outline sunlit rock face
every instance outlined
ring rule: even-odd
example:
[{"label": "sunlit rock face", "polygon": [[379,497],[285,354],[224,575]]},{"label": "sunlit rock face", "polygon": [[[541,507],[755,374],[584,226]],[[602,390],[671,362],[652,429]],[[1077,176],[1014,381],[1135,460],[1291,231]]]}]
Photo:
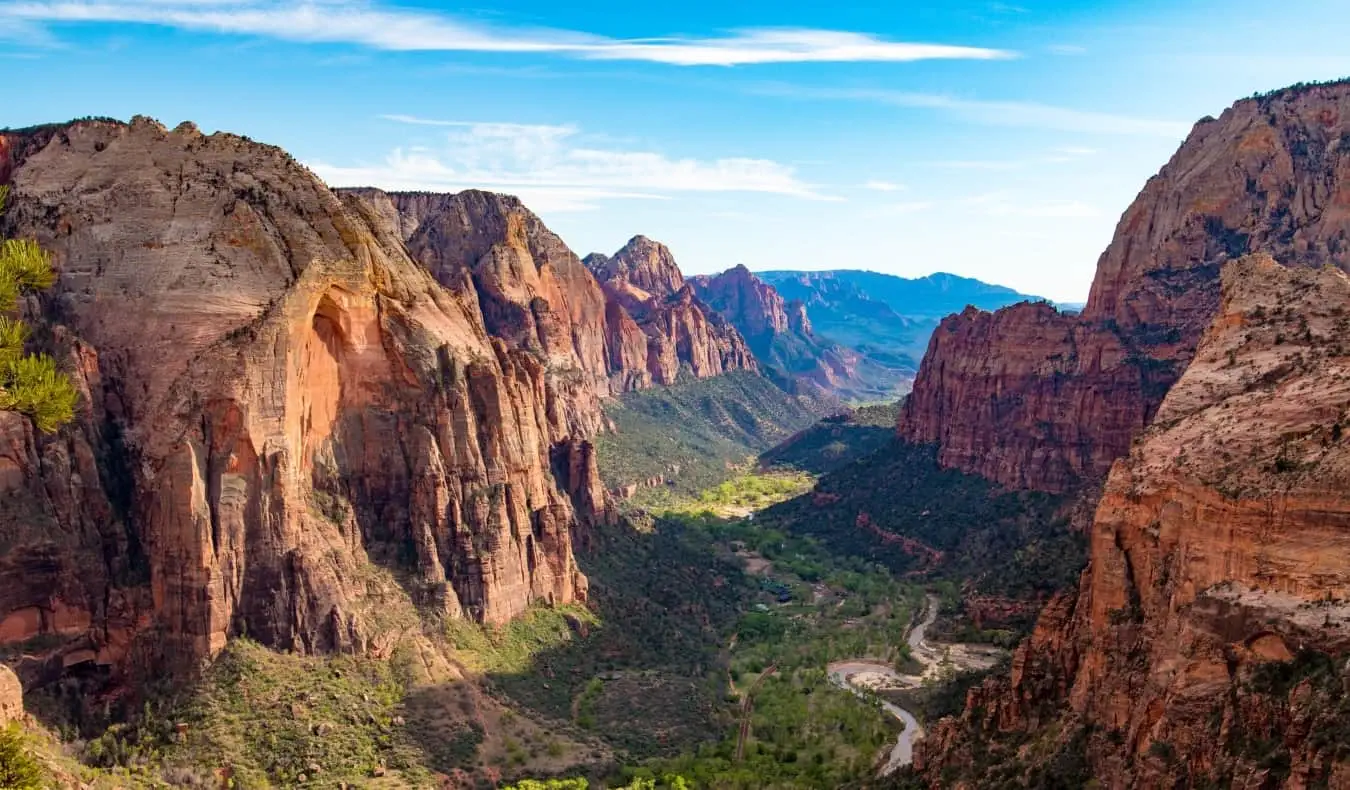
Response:
[{"label": "sunlit rock face", "polygon": [[1084,479],[1101,479],[1155,412],[1167,390],[1185,368],[1203,331],[1218,308],[1220,265],[1252,251],[1266,252],[1283,265],[1346,268],[1350,253],[1350,87],[1338,84],[1286,91],[1237,103],[1219,118],[1200,121],[1169,163],[1150,181],[1120,219],[1114,239],[1100,258],[1088,303],[1078,316],[1056,315],[1045,305],[1019,304],[990,315],[971,310],[946,320],[935,334],[900,419],[900,434],[911,441],[939,443],[941,463],[1015,486],[1062,492]]}]

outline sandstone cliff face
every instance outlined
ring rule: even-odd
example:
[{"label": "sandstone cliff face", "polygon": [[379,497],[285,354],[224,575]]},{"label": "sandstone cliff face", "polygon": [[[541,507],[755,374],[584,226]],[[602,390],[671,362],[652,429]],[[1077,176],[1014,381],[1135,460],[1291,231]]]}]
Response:
[{"label": "sandstone cliff face", "polygon": [[1084,479],[1102,474],[1146,423],[1173,379],[1172,368],[1149,358],[1115,332],[1059,312],[1045,303],[1023,303],[991,313],[972,308],[944,319],[930,340],[929,350],[901,414],[901,434],[911,442],[939,444],[939,463],[979,474],[1006,485],[1057,492],[1067,491]]},{"label": "sandstone cliff face", "polygon": [[775,336],[790,331],[786,303],[777,290],[757,278],[742,264],[717,275],[703,275],[689,279],[699,298],[732,321],[751,343],[769,341]]},{"label": "sandstone cliff face", "polygon": [[1092,774],[1106,787],[1172,787],[1178,779],[1251,787],[1345,786],[1350,770],[1342,745],[1350,720],[1350,679],[1343,667],[1350,640],[1350,528],[1350,347],[1343,338],[1350,327],[1350,279],[1337,269],[1289,269],[1264,254],[1225,265],[1221,302],[1190,363],[1126,458],[1113,465],[1091,529],[1090,563],[1077,592],[1048,606],[1033,637],[1018,650],[1011,677],[972,692],[964,718],[939,725],[922,751],[920,764],[934,782],[971,761],[975,742],[998,742],[1002,733],[1060,725],[1060,732],[1087,727],[1084,754]]},{"label": "sandstone cliff face", "polygon": [[[1350,84],[1337,84],[1292,90],[1238,103],[1218,118],[1200,122],[1170,162],[1149,183],[1119,221],[1114,240],[1101,257],[1088,304],[1078,317],[1052,317],[1041,307],[1016,305],[990,319],[971,313],[947,321],[934,336],[899,424],[900,435],[914,441],[940,443],[940,462],[1008,484],[1062,492],[1079,477],[1100,478],[1127,449],[1130,436],[1144,426],[1189,359],[1218,302],[1218,272],[1222,263],[1252,251],[1266,251],[1286,266],[1348,266],[1350,246]],[[983,325],[1010,329],[1010,338]]]},{"label": "sandstone cliff face", "polygon": [[699,300],[685,281],[668,248],[643,236],[636,236],[612,257],[596,254],[587,255],[585,265],[598,280],[609,302],[607,309],[609,353],[613,370],[623,383],[633,381],[639,358],[647,379],[660,384],[674,384],[683,368],[701,379],[736,370],[758,370],[756,361],[744,338],[730,322]]},{"label": "sandstone cliff face", "polygon": [[669,249],[665,246],[644,236],[638,235],[629,240],[626,245],[611,257],[600,255],[589,256],[593,272],[600,282],[637,289],[650,296],[667,297],[677,292],[684,286],[685,280]]},{"label": "sandstone cliff face", "polygon": [[0,137],[14,202],[3,220],[7,233],[34,237],[53,253],[60,282],[29,309],[44,327],[43,340],[67,361],[85,395],[75,424],[48,438],[12,413],[0,416],[0,642],[14,646],[40,636],[61,645],[20,666],[26,675],[44,679],[80,663],[120,667],[130,652],[184,665],[214,653],[232,635],[245,634],[272,646],[308,650],[380,650],[394,638],[383,615],[397,600],[488,622],[504,621],[534,602],[564,602],[584,596],[586,584],[570,553],[572,526],[595,516],[602,498],[587,438],[598,428],[597,387],[608,375],[604,340],[589,337],[604,316],[600,293],[584,269],[515,203],[476,193],[436,201],[414,222],[368,196],[335,194],[281,151],[226,134],[204,136],[188,124],[171,131],[148,119],[130,123],[86,122]]}]

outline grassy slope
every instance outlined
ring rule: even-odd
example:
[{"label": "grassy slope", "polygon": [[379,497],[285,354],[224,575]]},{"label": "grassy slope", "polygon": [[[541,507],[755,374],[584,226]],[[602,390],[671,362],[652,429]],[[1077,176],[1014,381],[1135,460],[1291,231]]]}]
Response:
[{"label": "grassy slope", "polygon": [[[721,482],[753,456],[811,424],[819,417],[820,406],[787,394],[763,377],[746,371],[628,394],[607,407],[606,414],[617,429],[596,439],[601,476],[608,487],[617,487],[656,478],[673,480],[675,493],[689,495]],[[640,500],[651,501],[653,491],[641,491]]]}]

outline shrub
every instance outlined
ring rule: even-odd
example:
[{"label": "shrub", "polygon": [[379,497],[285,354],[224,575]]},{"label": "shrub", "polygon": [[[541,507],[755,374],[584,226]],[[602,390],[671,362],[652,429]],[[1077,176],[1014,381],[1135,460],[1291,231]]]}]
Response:
[{"label": "shrub", "polygon": [[0,788],[7,790],[40,790],[47,786],[45,771],[28,749],[24,735],[17,725],[12,724],[0,731]]}]

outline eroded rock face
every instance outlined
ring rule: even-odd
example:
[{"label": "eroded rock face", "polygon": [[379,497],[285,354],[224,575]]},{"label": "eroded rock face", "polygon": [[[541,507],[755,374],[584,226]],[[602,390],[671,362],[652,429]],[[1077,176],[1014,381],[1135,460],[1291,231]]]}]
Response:
[{"label": "eroded rock face", "polygon": [[1186,364],[1218,304],[1219,270],[1223,263],[1254,251],[1268,252],[1283,266],[1347,266],[1350,256],[1350,87],[1345,83],[1289,90],[1237,103],[1218,119],[1201,121],[1169,163],[1148,184],[1120,220],[1113,241],[1101,257],[1087,306],[1078,317],[1052,317],[1043,307],[1016,305],[991,318],[971,313],[947,320],[934,336],[899,424],[902,437],[941,444],[940,462],[1008,484],[1060,492],[1080,477],[1100,478],[1128,448],[1130,436],[1144,426]]},{"label": "eroded rock face", "polygon": [[940,464],[977,473],[1006,485],[1057,492],[1068,491],[1084,479],[1102,474],[1146,423],[1173,379],[1171,366],[1154,362],[1115,332],[1059,312],[1045,303],[1023,303],[991,313],[972,308],[944,319],[932,337],[913,390],[901,411],[901,434],[912,442],[938,444]]},{"label": "eroded rock face", "polygon": [[684,286],[685,280],[669,249],[665,246],[639,234],[631,239],[610,258],[602,255],[588,256],[592,270],[599,281],[641,290],[645,294],[656,297],[667,297],[677,292]]},{"label": "eroded rock face", "polygon": [[1347,725],[1345,656],[1350,646],[1350,498],[1350,411],[1350,278],[1335,268],[1287,268],[1260,254],[1224,266],[1221,302],[1185,373],[1168,393],[1151,425],[1111,471],[1091,529],[1090,561],[1075,599],[1067,595],[1046,608],[1033,637],[1018,650],[1011,677],[972,692],[965,716],[938,726],[920,761],[930,778],[971,759],[973,740],[998,740],[1000,732],[1037,729],[1056,722],[1065,730],[1088,727],[1085,754],[1093,774],[1107,787],[1172,787],[1179,777],[1231,786],[1337,786],[1350,772],[1336,735]]},{"label": "eroded rock face", "polygon": [[[660,384],[674,384],[683,368],[701,379],[736,370],[758,370],[756,360],[744,338],[728,320],[697,298],[691,285],[685,281],[668,248],[643,236],[636,236],[612,257],[599,254],[588,255],[583,263],[594,274],[607,297],[608,346],[612,370],[624,383],[638,378],[637,369],[645,370],[645,378]],[[645,360],[639,369],[634,367],[638,359]]]},{"label": "eroded rock face", "polygon": [[893,377],[856,351],[814,334],[805,305],[799,301],[785,301],[775,288],[757,277],[742,265],[716,275],[703,275],[690,278],[688,282],[700,299],[736,326],[763,367],[785,389],[823,401],[856,397],[865,399],[877,394],[878,384]]},{"label": "eroded rock face", "polygon": [[0,726],[22,718],[24,714],[22,685],[13,671],[6,666],[0,664]]},{"label": "eroded rock face", "polygon": [[608,378],[602,295],[580,263],[516,202],[479,193],[420,201],[418,212],[394,210],[367,195],[336,195],[281,150],[222,133],[205,137],[188,124],[172,131],[140,117],[131,123],[83,122],[4,137],[14,205],[3,219],[7,233],[34,237],[53,253],[60,281],[33,309],[85,393],[76,423],[53,436],[39,436],[16,414],[0,414],[0,641],[9,644],[56,635],[61,646],[23,671],[41,678],[80,662],[117,666],[133,651],[167,663],[192,663],[241,633],[282,649],[380,651],[395,637],[381,615],[395,599],[490,623],[507,620],[534,602],[566,602],[585,596],[586,582],[571,555],[571,530],[604,506],[587,439],[600,425],[598,399]]}]

